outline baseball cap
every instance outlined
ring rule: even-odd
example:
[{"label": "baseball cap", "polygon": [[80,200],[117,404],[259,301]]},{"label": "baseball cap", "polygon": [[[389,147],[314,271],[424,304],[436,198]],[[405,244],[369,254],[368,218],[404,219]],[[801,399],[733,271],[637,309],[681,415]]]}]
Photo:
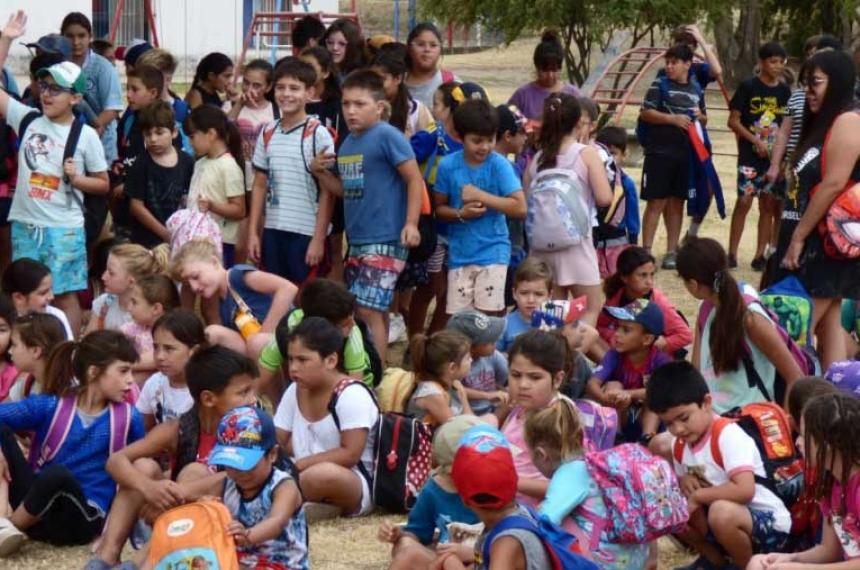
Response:
[{"label": "baseball cap", "polygon": [[499,317],[492,317],[476,310],[470,309],[454,314],[448,323],[447,328],[461,332],[468,337],[473,344],[486,344],[490,343],[495,344],[504,332],[506,324],[506,319]]},{"label": "baseball cap", "polygon": [[68,89],[78,94],[84,94],[87,86],[86,75],[79,66],[69,61],[66,61],[38,70],[35,78],[40,79],[48,75],[52,77],[55,83],[61,87]]},{"label": "baseball cap", "polygon": [[489,100],[485,90],[479,84],[471,82],[466,82],[460,84],[452,90],[452,98],[458,103],[462,103],[468,100]]},{"label": "baseball cap", "polygon": [[553,300],[547,301],[537,310],[533,313],[531,327],[546,330],[560,328],[568,324],[574,323],[580,319],[585,312],[587,307],[587,296],[583,296],[570,300]]},{"label": "baseball cap", "polygon": [[449,473],[460,441],[467,430],[482,423],[475,415],[460,415],[453,417],[438,427],[433,437],[432,454],[433,461],[439,472]]},{"label": "baseball cap", "polygon": [[227,413],[220,421],[216,432],[217,442],[211,453],[208,461],[210,465],[229,467],[241,471],[248,471],[254,468],[268,451],[276,444],[275,428],[271,417],[264,411],[258,408],[250,406],[236,407]]},{"label": "baseball cap", "polygon": [[515,105],[506,104],[497,106],[496,108],[499,119],[499,133],[512,132],[510,133],[527,132],[527,120]]},{"label": "baseball cap", "polygon": [[638,299],[623,307],[605,307],[604,309],[609,315],[618,320],[635,322],[642,325],[647,332],[654,335],[659,336],[664,333],[664,321],[662,312],[657,304],[644,299]]},{"label": "baseball cap", "polygon": [[[501,509],[515,500],[518,478],[509,444],[500,431],[487,425],[478,425],[467,430],[461,439],[453,462],[451,475],[460,496],[466,506],[493,509]],[[474,500],[478,496],[482,497],[480,501]]]},{"label": "baseball cap", "polygon": [[66,59],[70,59],[72,51],[71,41],[59,34],[54,33],[40,37],[36,42],[23,44],[29,48],[35,48],[45,52],[55,53],[59,53]]},{"label": "baseball cap", "polygon": [[122,52],[122,58],[127,65],[134,66],[141,55],[154,48],[151,44],[145,41],[140,41],[129,46]]}]

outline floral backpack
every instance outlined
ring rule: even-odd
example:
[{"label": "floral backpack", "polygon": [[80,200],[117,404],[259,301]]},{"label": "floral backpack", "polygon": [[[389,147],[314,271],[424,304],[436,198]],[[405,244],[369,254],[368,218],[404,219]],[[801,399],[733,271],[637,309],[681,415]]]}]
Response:
[{"label": "floral backpack", "polygon": [[618,426],[618,417],[615,409],[603,406],[591,400],[577,398],[574,402],[584,429],[586,445],[589,450],[600,451],[611,448],[614,444]]},{"label": "floral backpack", "polygon": [[207,213],[194,208],[185,208],[177,211],[169,217],[165,225],[171,235],[170,244],[171,257],[175,256],[179,249],[187,242],[193,239],[209,239],[216,247],[218,256],[222,256],[222,234],[219,224]]}]

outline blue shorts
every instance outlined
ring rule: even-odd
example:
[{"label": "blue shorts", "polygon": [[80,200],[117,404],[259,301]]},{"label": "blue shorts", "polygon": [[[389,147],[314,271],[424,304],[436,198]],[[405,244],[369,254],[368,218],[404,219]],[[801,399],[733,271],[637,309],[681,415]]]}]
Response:
[{"label": "blue shorts", "polygon": [[382,312],[387,312],[392,301],[398,278],[405,266],[409,250],[394,241],[383,244],[351,245],[345,265],[345,280],[350,290],[356,297],[357,304],[365,308]]},{"label": "blue shorts", "polygon": [[775,519],[774,512],[767,510],[759,510],[748,507],[752,520],[752,533],[751,537],[753,545],[754,552],[758,554],[766,554],[774,552],[780,552],[788,540],[790,534],[774,529]]},{"label": "blue shorts", "polygon": [[264,229],[261,242],[262,264],[268,272],[278,275],[296,284],[302,284],[309,276],[312,268],[305,263],[306,252],[313,237],[297,233],[274,229]]},{"label": "blue shorts", "polygon": [[52,275],[53,291],[55,295],[87,289],[87,275],[88,269],[85,231],[83,227],[77,228],[59,228],[36,226],[13,221],[11,225],[12,259],[29,258],[45,264],[50,270]]},{"label": "blue shorts", "polygon": [[757,197],[763,194],[771,194],[777,197],[782,197],[785,193],[785,180],[781,179],[772,184],[767,181],[765,177],[765,172],[759,172],[755,167],[745,166],[739,166],[737,179],[738,191],[738,197],[753,196]]},{"label": "blue shorts", "polygon": [[222,243],[222,258],[223,266],[227,269],[232,268],[235,264],[235,244]]}]

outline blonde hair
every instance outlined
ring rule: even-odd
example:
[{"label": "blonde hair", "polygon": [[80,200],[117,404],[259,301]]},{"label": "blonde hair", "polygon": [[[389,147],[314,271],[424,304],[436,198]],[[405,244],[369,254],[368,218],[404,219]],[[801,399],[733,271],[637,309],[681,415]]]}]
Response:
[{"label": "blonde hair", "polygon": [[559,398],[548,407],[530,412],[527,417],[524,432],[525,441],[529,448],[533,450],[540,446],[550,453],[558,452],[558,460],[567,461],[580,455],[583,447],[583,432],[578,413],[566,399]]},{"label": "blonde hair", "polygon": [[149,275],[164,273],[167,268],[169,260],[169,249],[166,244],[162,244],[150,250],[138,244],[127,243],[114,246],[110,251],[110,255],[114,256],[120,261],[127,272],[137,281]]},{"label": "blonde hair", "polygon": [[188,241],[179,248],[170,264],[169,273],[172,278],[177,281],[182,281],[182,267],[187,263],[193,261],[215,261],[220,265],[221,263],[219,254],[215,244],[211,240],[202,238],[196,238]]},{"label": "blonde hair", "polygon": [[172,311],[180,306],[180,296],[172,280],[166,275],[160,274],[147,276],[137,281],[135,287],[139,288],[142,296],[150,305],[161,304],[165,312]]},{"label": "blonde hair", "polygon": [[161,48],[154,48],[147,51],[138,58],[136,65],[145,65],[153,67],[164,73],[174,73],[178,66],[178,60],[168,51]]}]

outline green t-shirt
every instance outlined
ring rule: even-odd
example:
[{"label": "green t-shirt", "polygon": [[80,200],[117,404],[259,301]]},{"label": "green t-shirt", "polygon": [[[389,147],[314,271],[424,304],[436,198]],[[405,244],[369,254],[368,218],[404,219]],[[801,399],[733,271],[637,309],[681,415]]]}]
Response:
[{"label": "green t-shirt", "polygon": [[[369,357],[364,348],[363,338],[358,326],[353,326],[344,346],[344,368],[350,376],[361,378],[368,387],[373,387],[373,375]],[[278,370],[284,364],[284,357],[279,348],[274,334],[261,353],[258,362],[261,367],[271,372]],[[288,325],[290,330],[294,329],[304,318],[303,310],[297,308],[288,315]]]}]

